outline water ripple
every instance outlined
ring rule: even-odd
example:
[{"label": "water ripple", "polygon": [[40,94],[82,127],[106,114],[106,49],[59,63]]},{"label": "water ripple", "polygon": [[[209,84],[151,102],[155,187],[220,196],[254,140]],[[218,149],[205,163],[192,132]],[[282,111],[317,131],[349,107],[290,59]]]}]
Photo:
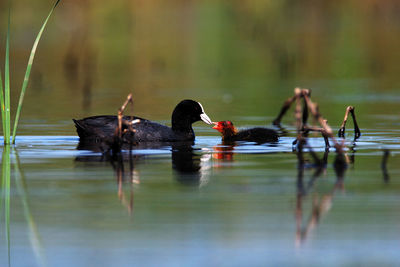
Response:
[{"label": "water ripple", "polygon": [[[62,158],[93,155],[97,156],[101,153],[96,153],[89,151],[78,151],[76,148],[79,142],[79,138],[75,136],[18,136],[16,148],[22,158],[36,159],[57,158]],[[239,142],[232,146],[223,145],[219,136],[197,136],[194,149],[206,154],[219,153],[252,154],[285,153],[292,152],[294,149],[292,144],[296,137],[281,137],[279,142],[271,144],[258,144],[250,142]],[[400,138],[397,131],[385,131],[375,130],[364,130],[362,136],[356,141],[349,139],[344,139],[346,147],[346,151],[355,151],[360,152],[366,155],[373,155],[380,154],[383,149],[390,149],[394,155],[400,153]],[[132,153],[138,155],[156,155],[171,154],[171,146],[165,146],[154,149],[134,149]],[[319,152],[325,151],[325,144],[322,137],[315,136],[308,138],[308,142],[314,151]],[[342,138],[337,140],[341,142]],[[334,147],[329,149],[333,151]],[[288,133],[293,135],[295,133]]]}]

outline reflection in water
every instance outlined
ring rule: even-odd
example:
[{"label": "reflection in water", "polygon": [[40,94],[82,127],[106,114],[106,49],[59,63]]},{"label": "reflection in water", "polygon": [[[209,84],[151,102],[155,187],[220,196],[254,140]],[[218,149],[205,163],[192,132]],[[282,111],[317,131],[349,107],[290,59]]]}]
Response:
[{"label": "reflection in water", "polygon": [[385,183],[388,183],[390,179],[389,172],[388,174],[387,167],[387,162],[388,158],[390,155],[390,151],[388,149],[384,149],[383,154],[383,155],[381,163],[381,167],[383,175],[383,179]]},{"label": "reflection in water", "polygon": [[[1,201],[4,201],[4,207],[2,204],[1,207],[5,210],[0,209],[4,212],[4,225],[2,225],[1,229],[4,234],[0,235],[5,237],[5,240],[7,252],[7,265],[10,266],[10,175],[11,171],[10,150],[10,146],[6,144],[3,148],[2,159],[2,194]],[[0,203],[3,204],[3,202]]]},{"label": "reflection in water", "polygon": [[[129,214],[132,215],[133,213],[134,196],[133,187],[134,184],[140,184],[140,177],[138,172],[134,169],[136,158],[132,157],[132,152],[133,151],[129,150],[127,164],[129,166],[128,175],[126,175],[124,164],[124,159],[122,154],[115,160],[111,160],[110,162],[114,169],[117,180],[118,186],[118,196],[122,205],[127,209]],[[127,177],[129,178],[129,198],[126,197],[123,189],[123,185]]]},{"label": "reflection in water", "polygon": [[[230,162],[234,161],[234,155],[244,150],[248,153],[264,153],[268,154],[277,151],[273,148],[277,148],[280,144],[277,142],[270,142],[262,144],[254,142],[236,141],[226,141],[222,140],[220,144],[213,146],[213,152],[212,157],[217,160],[223,162]],[[250,146],[255,148],[253,151],[246,148]],[[214,164],[214,167],[220,167],[220,164]]]},{"label": "reflection in water", "polygon": [[203,186],[207,184],[208,182],[209,171],[211,167],[210,159],[212,155],[206,154],[201,155],[194,153],[193,144],[192,142],[177,142],[172,144],[172,166],[177,181],[184,185]]},{"label": "reflection in water", "polygon": [[[297,185],[295,215],[296,231],[295,242],[297,246],[301,246],[309,237],[321,220],[331,209],[336,191],[340,192],[344,190],[344,178],[349,163],[354,163],[354,151],[349,158],[346,154],[336,153],[333,163],[333,167],[336,177],[336,181],[328,193],[313,192],[313,188],[318,179],[326,172],[328,164],[329,148],[326,148],[322,155],[315,153],[309,145],[305,141],[299,143],[297,149],[298,164],[297,175]],[[210,159],[212,154],[204,154],[194,148],[192,142],[177,142],[169,144],[172,152],[171,157],[173,171],[175,178],[180,184],[199,187],[207,183],[212,167],[218,167],[218,163],[214,164]],[[102,161],[110,161],[114,169],[118,184],[118,196],[121,202],[128,210],[131,215],[133,213],[134,199],[134,192],[133,183],[139,184],[139,174],[135,171],[136,159],[132,154],[132,149],[128,152],[120,153],[118,157],[108,156],[102,154],[98,159]],[[235,143],[228,144],[224,143],[214,147],[213,158],[218,160],[227,161],[232,161],[234,156]],[[309,217],[305,220],[305,205],[308,195],[313,208],[309,212]],[[129,177],[130,184],[130,195],[124,194],[123,183]],[[382,164],[382,170],[386,169],[386,164],[388,153],[385,152]],[[305,170],[313,170],[308,180],[305,179]],[[356,144],[352,143],[350,150],[354,149]],[[94,156],[88,156],[89,160],[93,161]]]},{"label": "reflection in water", "polygon": [[315,227],[319,222],[322,216],[328,212],[331,208],[334,194],[337,189],[343,190],[344,188],[343,183],[345,171],[347,168],[347,164],[343,154],[337,153],[333,166],[336,174],[337,180],[331,192],[320,197],[318,193],[314,193],[312,200],[312,206],[311,215],[307,223],[303,227],[303,201],[313,186],[315,181],[317,180],[326,169],[329,150],[326,149],[322,159],[319,159],[317,155],[308,147],[310,153],[314,160],[315,164],[308,166],[313,169],[314,167],[315,171],[306,186],[304,184],[304,171],[306,167],[303,151],[303,147],[304,143],[299,144],[297,156],[298,160],[297,188],[296,217],[296,245],[299,246],[304,242]]},{"label": "reflection in water", "polygon": [[200,157],[196,155],[193,151],[192,142],[181,142],[172,145],[172,167],[175,171],[176,176],[176,180],[182,184],[187,185],[200,185]]},{"label": "reflection in water", "polygon": [[[121,203],[128,211],[131,216],[133,214],[134,196],[134,192],[133,188],[134,184],[140,184],[140,174],[135,168],[137,161],[142,157],[139,155],[133,155],[131,150],[126,151],[121,151],[118,153],[113,153],[109,150],[107,150],[99,155],[95,155],[91,154],[87,155],[81,155],[75,158],[75,162],[107,162],[111,165],[114,170],[115,176],[118,186],[117,193]],[[86,150],[91,150],[95,152],[101,151],[101,148],[95,146],[91,142],[87,147],[84,143],[80,143],[77,149]],[[124,185],[127,181],[128,178],[129,190],[129,197],[125,196]],[[103,144],[98,143],[99,146]]]},{"label": "reflection in water", "polygon": [[[134,199],[134,184],[140,184],[140,174],[135,168],[139,161],[145,155],[132,155],[136,149],[157,149],[171,147],[172,155],[172,167],[174,171],[175,177],[178,182],[185,185],[203,186],[208,183],[211,165],[211,154],[194,153],[193,142],[171,142],[173,143],[162,142],[142,143],[134,147],[130,146],[127,150],[121,150],[117,153],[115,153],[102,143],[85,143],[79,142],[77,150],[89,150],[95,152],[103,152],[100,154],[81,155],[75,158],[76,162],[109,162],[113,168],[118,185],[118,196],[123,206],[128,210],[129,214],[133,215]],[[129,196],[126,195],[123,187],[128,177],[129,181]]]},{"label": "reflection in water", "polygon": [[233,151],[235,146],[235,143],[230,142],[228,143],[225,142],[213,147],[214,151],[213,156],[214,159],[225,161],[233,161],[233,157],[234,153]]},{"label": "reflection in water", "polygon": [[344,153],[345,161],[353,167],[354,167],[356,150],[356,146],[357,146],[355,141],[353,142],[352,142],[351,146],[347,147],[349,148],[347,152],[346,150]]},{"label": "reflection in water", "polygon": [[24,208],[24,212],[25,218],[28,223],[29,229],[29,236],[31,244],[33,250],[39,266],[46,266],[46,258],[40,235],[36,224],[32,215],[29,203],[28,192],[25,175],[22,170],[18,154],[16,150],[13,150],[15,157],[15,162],[14,166],[16,186],[22,202]]},{"label": "reflection in water", "polygon": [[[29,235],[31,246],[39,266],[46,266],[45,255],[40,236],[30,208],[25,176],[22,171],[17,151],[13,148],[13,154],[15,157],[14,170],[15,184],[22,202],[24,211],[24,215],[29,227]],[[4,210],[4,225],[0,225],[2,229],[1,229],[4,235],[0,235],[5,237],[5,242],[7,245],[7,263],[3,262],[5,266],[11,266],[11,251],[10,242],[11,238],[10,233],[10,196],[11,162],[11,155],[10,146],[4,146],[2,156],[2,191],[0,207],[1,214],[2,216]],[[4,226],[4,233],[3,231]]]}]

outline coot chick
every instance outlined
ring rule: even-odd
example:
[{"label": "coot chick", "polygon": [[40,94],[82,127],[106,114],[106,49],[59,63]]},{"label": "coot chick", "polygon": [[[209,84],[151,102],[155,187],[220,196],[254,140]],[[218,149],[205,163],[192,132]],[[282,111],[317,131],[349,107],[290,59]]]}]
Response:
[{"label": "coot chick", "polygon": [[222,140],[226,142],[243,141],[256,142],[260,144],[268,142],[274,142],[278,141],[279,135],[275,130],[266,128],[259,127],[247,129],[242,130],[238,131],[231,121],[221,121],[213,123],[216,125],[212,128],[219,131],[222,135]]},{"label": "coot chick", "polygon": [[[135,143],[146,142],[164,142],[187,141],[192,141],[196,137],[192,128],[192,123],[201,120],[208,124],[212,124],[212,122],[205,112],[201,104],[198,102],[191,100],[182,100],[175,108],[172,114],[172,127],[170,127],[145,119],[133,116],[124,116],[123,119],[129,122],[133,120],[139,120],[139,122],[131,125],[135,132],[129,135],[129,138],[124,138],[123,142]],[[89,117],[79,120],[73,120],[75,124],[81,142],[94,141],[99,143],[102,142],[113,142],[118,124],[118,120],[117,116],[109,115],[104,115],[102,116],[95,116]]]}]

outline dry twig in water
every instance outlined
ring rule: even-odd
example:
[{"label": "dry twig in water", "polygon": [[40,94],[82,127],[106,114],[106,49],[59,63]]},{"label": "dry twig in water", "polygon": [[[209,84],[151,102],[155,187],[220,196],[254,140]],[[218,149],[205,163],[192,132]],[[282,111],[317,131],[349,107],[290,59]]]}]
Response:
[{"label": "dry twig in water", "polygon": [[[133,116],[132,116],[130,121],[128,120],[124,120],[123,117],[123,113],[130,102],[133,106],[133,103],[132,94],[130,93],[127,97],[127,99],[126,100],[118,111],[118,123],[117,134],[118,138],[122,139],[122,134],[128,131],[133,132],[134,134],[135,130],[132,127],[132,125],[140,122],[140,120],[139,119],[133,120]],[[127,126],[127,130],[126,128],[123,132],[122,127],[122,125]]]},{"label": "dry twig in water", "polygon": [[351,115],[353,120],[354,128],[354,140],[358,139],[361,135],[361,133],[356,120],[355,111],[354,112],[355,108],[352,106],[348,106],[346,110],[344,118],[341,126],[338,132],[338,136],[344,138],[345,136],[345,128],[347,121],[349,112]]},{"label": "dry twig in water", "polygon": [[[293,102],[296,102],[295,115],[297,134],[297,138],[294,143],[295,144],[306,137],[310,131],[320,132],[324,139],[326,147],[329,147],[329,138],[331,139],[337,152],[342,155],[344,143],[343,142],[339,143],[333,134],[332,128],[328,125],[327,120],[323,118],[319,110],[318,104],[313,102],[311,99],[311,91],[308,89],[295,88],[293,97],[287,99],[284,103],[278,116],[273,122],[274,125],[280,125],[282,118]],[[345,126],[349,111],[352,116],[355,128],[355,139],[357,139],[361,134],[355,118],[354,107],[348,107],[346,111],[345,118],[342,124],[341,130],[339,133],[339,137],[344,137]],[[311,126],[307,125],[308,113],[309,111],[314,118],[319,123],[321,127]],[[301,99],[303,99],[303,106],[301,106]],[[344,133],[340,136],[340,132]]]}]

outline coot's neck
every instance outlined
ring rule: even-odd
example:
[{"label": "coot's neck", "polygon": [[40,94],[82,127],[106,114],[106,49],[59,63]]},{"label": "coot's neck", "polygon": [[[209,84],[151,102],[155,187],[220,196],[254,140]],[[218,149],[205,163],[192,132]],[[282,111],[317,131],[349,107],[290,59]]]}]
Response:
[{"label": "coot's neck", "polygon": [[174,112],[172,116],[171,125],[172,123],[172,130],[177,133],[194,134],[192,127],[192,122],[189,117],[179,115]]}]

